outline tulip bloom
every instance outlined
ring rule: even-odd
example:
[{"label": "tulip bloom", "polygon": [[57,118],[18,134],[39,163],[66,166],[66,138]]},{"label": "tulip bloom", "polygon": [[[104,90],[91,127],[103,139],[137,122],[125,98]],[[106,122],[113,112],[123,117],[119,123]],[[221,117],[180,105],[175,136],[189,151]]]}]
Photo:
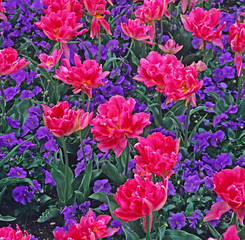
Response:
[{"label": "tulip bloom", "polygon": [[59,230],[55,233],[54,234],[55,239],[58,240],[69,240],[73,239],[94,240],[111,236],[119,230],[119,228],[107,228],[107,224],[111,219],[112,218],[108,215],[101,215],[96,218],[95,217],[94,213],[90,208],[89,211],[85,218],[83,215],[80,220],[80,223],[73,223],[73,224],[67,232],[60,230]]},{"label": "tulip bloom", "polygon": [[160,132],[156,132],[146,138],[138,137],[138,142],[135,146],[141,156],[135,156],[135,161],[146,171],[155,174],[164,178],[168,176],[172,173],[172,169],[178,161],[178,153],[179,149],[180,139],[175,140],[170,136],[167,137]]},{"label": "tulip bloom", "polygon": [[183,45],[179,46],[178,43],[177,45],[173,39],[169,39],[164,46],[162,45],[158,45],[161,50],[166,54],[175,54],[180,51],[183,47]]},{"label": "tulip bloom", "polygon": [[164,205],[167,199],[167,193],[168,179],[165,179],[164,182],[159,182],[155,184],[148,179],[142,180],[139,175],[135,175],[135,179],[129,179],[122,185],[118,188],[115,197],[114,195],[116,201],[120,207],[116,209],[113,213],[114,215],[125,222],[134,221],[142,217],[143,217],[144,226],[146,230],[146,216],[150,216],[150,227],[152,223],[152,212],[160,210]]},{"label": "tulip bloom", "polygon": [[213,8],[208,11],[204,11],[202,8],[198,7],[191,11],[189,15],[181,15],[181,20],[184,26],[184,28],[198,38],[202,39],[201,46],[199,47],[203,47],[203,40],[212,42],[214,46],[218,46],[223,49],[223,45],[221,41],[222,40],[224,39],[222,35],[222,30],[226,25],[226,23],[222,24],[217,27],[216,31],[212,30],[218,25],[220,20],[221,14],[220,10],[218,9]]},{"label": "tulip bloom", "polygon": [[[223,240],[240,240],[240,239],[237,234],[238,232],[236,225],[231,225],[223,235],[224,236]],[[210,238],[207,240],[216,240],[218,239]],[[218,240],[222,240],[221,238]]]},{"label": "tulip bloom", "polygon": [[6,9],[1,6],[2,0],[0,0],[0,19],[5,20],[3,21],[7,21],[7,17],[2,13],[7,11],[6,10]]},{"label": "tulip bloom", "polygon": [[57,50],[56,47],[53,52],[52,51],[51,55],[43,54],[39,55],[39,58],[42,63],[38,65],[39,67],[48,68],[53,68],[60,59],[63,51],[61,49]]},{"label": "tulip bloom", "polygon": [[242,67],[242,53],[245,53],[245,22],[243,23],[236,22],[236,23],[229,27],[229,42],[233,51],[236,52],[235,55],[234,62],[236,66],[237,71],[237,75],[240,76]]},{"label": "tulip bloom", "polygon": [[73,86],[74,88],[73,92],[76,94],[82,91],[87,94],[90,99],[92,96],[92,88],[96,88],[100,86],[105,85],[104,84],[101,80],[105,78],[110,72],[108,71],[102,72],[102,65],[100,65],[94,60],[86,60],[82,63],[77,54],[75,54],[74,58],[76,66],[77,67],[71,67],[68,59],[63,59],[64,66],[60,66],[58,71],[57,69],[56,74],[54,77],[64,82]]},{"label": "tulip bloom", "polygon": [[237,166],[236,168],[223,170],[219,172],[214,175],[214,179],[212,181],[214,185],[214,190],[224,201],[217,202],[212,206],[210,211],[203,220],[204,222],[214,220],[220,218],[222,214],[230,210],[230,209],[234,211],[237,215],[240,222],[243,226],[243,222],[245,210],[245,169],[241,167]]},{"label": "tulip bloom", "polygon": [[0,75],[6,75],[10,74],[15,73],[28,65],[31,62],[26,62],[26,59],[24,58],[20,59],[19,57],[18,59],[18,52],[14,49],[10,47],[2,50],[0,50]]},{"label": "tulip bloom", "polygon": [[149,117],[150,119],[150,115],[142,112],[133,114],[132,113],[136,102],[132,97],[127,100],[123,97],[118,95],[110,98],[105,104],[101,104],[98,108],[98,113],[96,117],[91,121],[90,125],[92,126],[91,131],[95,139],[100,142],[97,145],[100,150],[104,152],[108,151],[109,149],[113,149],[118,158],[127,145],[127,138],[134,138],[138,136],[143,133],[143,129],[150,124]]},{"label": "tulip bloom", "polygon": [[17,230],[16,231],[11,227],[6,227],[0,228],[0,239],[15,240],[29,240],[31,239],[31,235],[26,232],[28,231],[25,231],[25,236],[23,236],[23,234],[18,225],[16,227]]},{"label": "tulip bloom", "polygon": [[112,35],[111,30],[110,32],[110,27],[109,23],[105,20],[105,14],[111,15],[110,11],[106,10],[105,11],[106,1],[104,0],[83,0],[85,7],[89,13],[90,14],[93,16],[94,16],[91,23],[91,33],[90,35],[93,40],[95,34],[99,39],[100,27],[101,26],[105,29],[108,34]]},{"label": "tulip bloom", "polygon": [[144,24],[141,23],[140,19],[133,20],[129,19],[128,21],[128,25],[127,23],[121,23],[121,27],[124,33],[124,34],[133,39],[135,39],[139,41],[141,41],[147,44],[154,45],[155,43],[147,41],[146,40],[150,39],[150,35],[147,35],[147,32],[151,30],[152,26],[148,26]]},{"label": "tulip bloom", "polygon": [[61,103],[59,102],[52,108],[43,104],[42,105],[44,112],[44,123],[47,128],[54,136],[58,137],[67,136],[71,134],[76,131],[83,129],[87,126],[91,119],[93,115],[93,113],[86,113],[81,109],[80,109],[76,111],[74,109],[70,109],[69,106],[68,102],[63,102]]}]

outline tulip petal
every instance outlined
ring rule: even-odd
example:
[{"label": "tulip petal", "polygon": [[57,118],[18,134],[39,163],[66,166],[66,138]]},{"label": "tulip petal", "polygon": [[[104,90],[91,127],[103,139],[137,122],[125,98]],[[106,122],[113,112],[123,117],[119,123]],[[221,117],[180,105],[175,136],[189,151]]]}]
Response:
[{"label": "tulip petal", "polygon": [[242,53],[240,52],[236,52],[234,59],[234,62],[236,66],[237,71],[237,75],[240,76],[242,67]]}]

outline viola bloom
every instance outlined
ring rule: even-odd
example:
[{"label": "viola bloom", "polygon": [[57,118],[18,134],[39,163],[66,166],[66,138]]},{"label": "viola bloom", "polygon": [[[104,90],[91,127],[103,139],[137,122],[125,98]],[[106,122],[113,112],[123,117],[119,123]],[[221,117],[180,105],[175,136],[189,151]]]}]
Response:
[{"label": "viola bloom", "polygon": [[91,131],[95,139],[100,142],[97,145],[100,150],[104,152],[108,151],[109,149],[113,149],[117,157],[119,157],[125,148],[127,144],[127,138],[134,138],[138,136],[143,133],[143,129],[150,124],[149,119],[150,115],[142,112],[138,113],[132,114],[136,102],[132,97],[127,100],[123,97],[118,95],[112,97],[104,104],[99,105],[98,109],[98,113],[96,117],[91,121],[90,125],[92,126]]},{"label": "viola bloom", "polygon": [[20,59],[18,56],[18,52],[14,49],[10,47],[2,50],[0,50],[0,75],[6,75],[10,74],[15,73],[28,65],[31,62],[26,62],[26,59],[24,58]]},{"label": "viola bloom", "polygon": [[149,39],[150,39],[150,35],[147,35],[147,31],[148,32],[151,30],[152,26],[148,26],[144,24],[142,24],[140,19],[137,19],[133,20],[129,19],[128,21],[128,25],[127,23],[121,23],[121,27],[124,33],[124,34],[133,39],[135,39],[139,41],[141,41],[147,44],[154,45],[155,43],[149,41],[145,41]]},{"label": "viola bloom", "polygon": [[91,240],[95,240],[106,237],[111,236],[119,230],[119,228],[107,228],[107,225],[111,218],[109,215],[101,215],[96,218],[94,213],[90,208],[89,211],[85,218],[83,215],[80,220],[80,223],[73,223],[73,224],[67,232],[60,230],[59,230],[55,233],[54,234],[55,239],[58,240],[71,240],[76,239]]},{"label": "viola bloom", "polygon": [[213,204],[210,211],[203,220],[204,222],[214,220],[220,218],[222,214],[230,210],[230,209],[234,211],[237,215],[240,222],[243,226],[243,222],[245,210],[245,169],[241,167],[237,166],[236,168],[223,170],[219,172],[214,175],[214,179],[212,181],[214,185],[214,191],[224,200]]},{"label": "viola bloom", "polygon": [[236,22],[236,23],[229,27],[229,42],[231,46],[231,49],[235,52],[235,56],[234,60],[236,67],[237,71],[237,75],[240,76],[242,67],[242,53],[245,53],[245,22],[243,23]]},{"label": "viola bloom", "polygon": [[71,134],[76,131],[83,129],[87,126],[93,115],[93,113],[86,113],[81,109],[80,109],[76,111],[74,109],[70,109],[67,101],[61,103],[59,102],[52,108],[46,105],[42,104],[42,105],[44,112],[44,123],[47,128],[54,136],[58,137],[67,136]]},{"label": "viola bloom", "polygon": [[220,10],[218,9],[213,8],[208,11],[204,11],[202,8],[198,7],[191,11],[189,15],[181,15],[181,20],[183,24],[185,29],[190,32],[192,32],[193,36],[202,39],[201,45],[200,48],[204,47],[203,46],[203,40],[212,42],[214,46],[218,46],[223,49],[223,45],[221,41],[225,38],[222,35],[222,30],[226,25],[226,23],[219,25],[215,31],[213,29],[218,25],[220,20],[221,14]]},{"label": "viola bloom", "polygon": [[31,239],[31,235],[26,232],[28,231],[24,231],[25,233],[24,237],[23,234],[18,225],[16,227],[17,230],[15,230],[11,227],[6,227],[0,228],[0,235],[1,239],[14,240],[29,240]]},{"label": "viola bloom", "polygon": [[173,39],[169,39],[164,46],[162,45],[158,45],[161,50],[166,54],[175,54],[180,51],[183,47],[183,45],[179,46],[178,43],[177,45]]},{"label": "viola bloom", "polygon": [[100,65],[94,60],[86,60],[82,63],[78,55],[76,54],[75,53],[74,59],[76,67],[71,67],[70,63],[68,59],[63,59],[62,61],[64,65],[65,66],[60,66],[56,73],[53,77],[73,86],[74,88],[73,92],[76,94],[82,91],[87,94],[90,99],[92,96],[92,88],[97,88],[100,86],[104,85],[104,84],[101,80],[105,78],[110,72],[108,71],[102,72],[102,65]]},{"label": "viola bloom", "polygon": [[90,35],[93,40],[95,34],[99,39],[100,27],[101,26],[105,29],[108,34],[112,35],[111,30],[110,32],[110,27],[109,23],[105,20],[105,14],[111,15],[110,11],[109,11],[105,9],[106,5],[106,1],[104,0],[83,0],[86,10],[87,8],[88,13],[94,16],[91,23],[91,31]]},{"label": "viola bloom", "polygon": [[63,52],[61,49],[57,50],[56,47],[53,52],[52,51],[51,55],[43,54],[41,54],[40,53],[39,58],[42,63],[38,65],[39,67],[48,68],[53,68],[60,59]]},{"label": "viola bloom", "polygon": [[139,175],[135,175],[135,179],[129,179],[122,185],[118,188],[115,197],[114,195],[116,201],[120,207],[115,210],[113,214],[120,219],[126,222],[134,221],[138,219],[143,217],[144,226],[146,231],[146,216],[150,216],[150,227],[152,222],[152,212],[160,210],[164,205],[167,199],[167,193],[168,179],[165,179],[164,182],[159,182],[155,184],[148,179],[142,180]]},{"label": "viola bloom", "polygon": [[180,139],[175,140],[170,136],[166,137],[166,136],[159,132],[155,132],[146,138],[138,137],[138,143],[134,145],[138,151],[140,155],[135,155],[135,161],[146,171],[155,174],[164,178],[172,174],[172,169],[178,161],[178,153],[179,149]]}]

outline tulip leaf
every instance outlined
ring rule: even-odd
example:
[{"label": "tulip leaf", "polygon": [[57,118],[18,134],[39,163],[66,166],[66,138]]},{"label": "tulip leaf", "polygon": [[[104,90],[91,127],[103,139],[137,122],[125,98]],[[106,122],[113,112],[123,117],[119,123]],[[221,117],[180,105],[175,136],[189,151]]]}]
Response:
[{"label": "tulip leaf", "polygon": [[158,239],[161,240],[162,240],[164,236],[166,231],[166,227],[164,226],[160,226],[158,229]]},{"label": "tulip leaf", "polygon": [[191,132],[190,136],[189,137],[189,143],[191,141],[194,135],[197,131],[197,130],[200,125],[206,118],[208,114],[206,114],[203,118],[202,117],[200,121],[199,119],[199,121],[196,125]]},{"label": "tulip leaf", "polygon": [[220,98],[218,94],[213,92],[207,92],[207,94],[214,98],[217,102]]},{"label": "tulip leaf", "polygon": [[4,222],[12,221],[16,220],[16,218],[11,216],[4,216],[0,214],[0,221],[6,221]]},{"label": "tulip leaf", "polygon": [[219,239],[220,239],[221,235],[219,233],[212,225],[207,222],[207,227],[208,225],[209,230],[213,236],[214,238]]},{"label": "tulip leaf", "polygon": [[213,108],[215,113],[218,114],[224,113],[228,108],[229,106],[225,103],[223,99],[219,99],[216,103],[214,107]]},{"label": "tulip leaf", "polygon": [[185,102],[184,100],[182,101],[176,101],[169,111],[164,115],[164,119],[171,116],[173,113],[174,115],[176,111],[180,108],[184,107]]},{"label": "tulip leaf", "polygon": [[203,106],[199,106],[191,110],[190,114],[192,115],[193,114],[199,111],[206,109],[208,109],[208,107]]},{"label": "tulip leaf", "polygon": [[123,231],[125,234],[126,240],[139,240],[140,239],[138,235],[135,233],[129,230],[128,228],[124,227],[123,226]]},{"label": "tulip leaf", "polygon": [[4,178],[0,180],[0,188],[6,187],[6,186],[15,184],[20,183],[26,183],[30,185],[34,186],[32,180],[28,178],[24,178],[12,177],[6,177],[8,178]]},{"label": "tulip leaf", "polygon": [[21,11],[21,7],[18,7],[18,8],[15,13],[14,15],[9,21],[11,24],[13,28],[14,28],[19,18]]},{"label": "tulip leaf", "polygon": [[239,239],[245,239],[245,227],[243,227],[238,233],[237,235],[241,238]]},{"label": "tulip leaf", "polygon": [[38,219],[37,222],[39,223],[43,223],[51,219],[56,217],[60,217],[60,210],[54,205],[50,205],[52,206],[48,206],[50,207],[46,209]]},{"label": "tulip leaf", "polygon": [[89,59],[93,59],[93,56],[91,52],[86,45],[86,44],[83,43],[83,41],[80,42],[83,44],[87,51],[89,56]]},{"label": "tulip leaf", "polygon": [[180,230],[171,230],[169,229],[165,231],[165,234],[162,240],[182,240],[186,239],[191,240],[200,240],[202,239],[194,235],[184,231]]}]

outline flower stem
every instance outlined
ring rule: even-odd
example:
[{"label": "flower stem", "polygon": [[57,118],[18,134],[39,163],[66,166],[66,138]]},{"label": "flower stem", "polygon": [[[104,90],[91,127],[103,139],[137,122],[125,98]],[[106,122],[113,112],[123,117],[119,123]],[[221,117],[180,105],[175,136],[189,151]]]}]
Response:
[{"label": "flower stem", "polygon": [[82,148],[83,156],[85,163],[86,169],[87,167],[87,161],[84,148],[82,134],[82,130],[81,130],[79,131],[78,131],[80,139],[81,146]]},{"label": "flower stem", "polygon": [[191,105],[190,101],[187,105],[187,114],[185,126],[185,132],[184,145],[187,149],[188,146],[188,126],[190,118],[190,111]]},{"label": "flower stem", "polygon": [[[0,89],[2,97],[3,104],[2,105],[2,118],[4,116],[5,112],[5,105],[6,105],[4,92],[1,80],[0,81]],[[3,121],[3,118],[2,119]]]},{"label": "flower stem", "polygon": [[207,41],[203,40],[203,61],[206,65],[206,42]]},{"label": "flower stem", "polygon": [[90,103],[91,99],[89,97],[88,99],[88,103],[86,112],[89,112]]},{"label": "flower stem", "polygon": [[150,216],[148,216],[150,215],[146,216],[146,227],[147,231],[146,240],[151,240],[150,229]]},{"label": "flower stem", "polygon": [[125,165],[125,175],[127,178],[128,170],[128,165],[130,158],[130,146],[128,138],[127,140],[127,157]]},{"label": "flower stem", "polygon": [[191,0],[188,0],[188,14],[190,14],[191,6]]},{"label": "flower stem", "polygon": [[82,100],[81,98],[82,109],[84,109],[84,106],[85,102],[84,104],[85,100],[84,97],[85,99],[84,93],[85,92],[81,91],[81,96]]},{"label": "flower stem", "polygon": [[65,192],[64,203],[66,206],[68,199],[68,173],[69,163],[67,149],[65,141],[64,136],[61,137],[62,143],[65,159],[65,187],[64,185]]},{"label": "flower stem", "polygon": [[132,38],[130,46],[128,51],[126,55],[126,56],[123,57],[123,59],[126,59],[128,56],[132,48],[134,41],[134,39]]},{"label": "flower stem", "polygon": [[240,74],[238,78],[238,92],[237,101],[237,105],[239,105],[241,98],[241,94],[243,87],[243,85],[241,73]]},{"label": "flower stem", "polygon": [[100,63],[101,53],[101,37],[99,33],[99,46],[98,59],[98,65]]}]

